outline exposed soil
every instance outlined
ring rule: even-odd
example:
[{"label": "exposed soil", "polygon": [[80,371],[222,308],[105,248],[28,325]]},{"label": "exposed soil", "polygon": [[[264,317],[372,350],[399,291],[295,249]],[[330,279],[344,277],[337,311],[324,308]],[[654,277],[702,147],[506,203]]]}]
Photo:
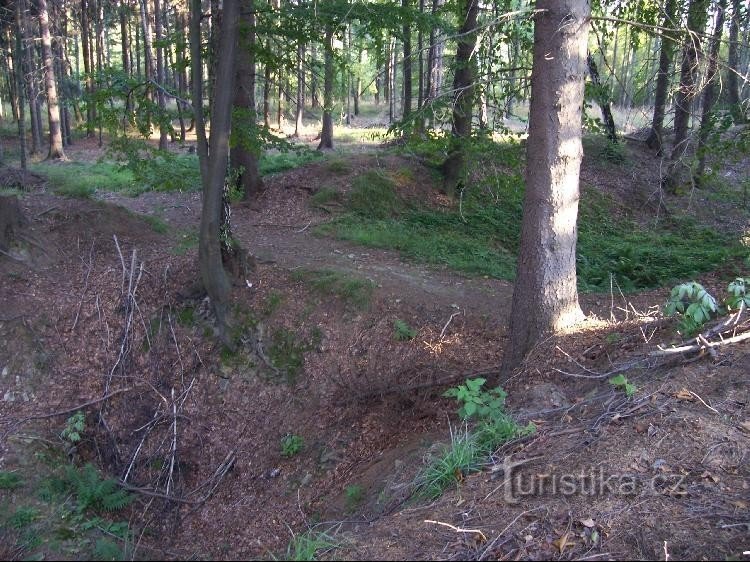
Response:
[{"label": "exposed soil", "polygon": [[[537,425],[536,433],[500,449],[482,473],[463,475],[461,484],[431,504],[410,499],[413,481],[425,458],[435,454],[456,428],[455,405],[440,396],[445,388],[479,372],[495,380],[505,344],[512,285],[505,281],[472,278],[403,261],[395,252],[365,248],[315,235],[313,228],[331,215],[308,204],[311,194],[325,186],[346,190],[353,175],[368,168],[411,169],[413,178],[400,185],[406,195],[444,204],[421,165],[404,158],[364,153],[349,158],[347,173],[335,174],[323,162],[267,178],[267,190],[256,204],[233,208],[233,233],[257,259],[254,274],[233,292],[238,332],[246,343],[234,356],[218,350],[202,298],[193,291],[197,275],[195,239],[200,211],[200,195],[150,192],[134,198],[103,192],[97,200],[68,200],[48,193],[41,182],[19,201],[44,260],[0,260],[0,470],[26,467],[35,447],[18,435],[34,435],[57,443],[66,414],[30,420],[118,393],[88,408],[86,439],[71,453],[76,462],[93,461],[140,491],[130,510],[132,526],[140,532],[135,557],[254,558],[282,555],[291,537],[314,525],[335,535],[338,547],[326,556],[337,559],[664,559],[740,558],[750,547],[749,396],[750,351],[746,342],[720,350],[718,357],[665,365],[642,359],[659,344],[675,340],[673,326],[652,312],[666,297],[667,289],[626,296],[582,295],[582,305],[591,318],[573,331],[539,344],[522,370],[501,383],[509,394],[508,411]],[[548,486],[509,504],[499,467],[505,457],[526,461],[512,472],[527,481],[538,474],[548,483],[564,475],[602,475],[633,487],[552,494]],[[376,283],[371,302],[362,304],[316,290],[303,271],[327,268]],[[628,196],[629,175],[613,181],[612,168],[588,161],[582,175],[586,183],[609,191],[635,212],[647,213],[642,197]],[[627,376],[639,389],[632,400],[594,373],[628,362],[635,364]],[[289,433],[303,437],[303,451],[288,458],[281,455],[280,440]],[[658,162],[642,157],[635,172],[645,191],[649,177],[658,177]],[[418,330],[413,340],[397,341],[393,336],[396,318]],[[157,215],[170,226],[167,234],[159,234],[139,214]],[[283,373],[266,361],[273,352],[290,367]],[[22,496],[0,489],[2,498],[15,505]],[[710,286],[726,280],[709,274],[702,280]],[[177,428],[175,456],[170,456],[173,427]],[[148,438],[139,430],[157,418]],[[161,499],[167,489],[183,503]]]}]

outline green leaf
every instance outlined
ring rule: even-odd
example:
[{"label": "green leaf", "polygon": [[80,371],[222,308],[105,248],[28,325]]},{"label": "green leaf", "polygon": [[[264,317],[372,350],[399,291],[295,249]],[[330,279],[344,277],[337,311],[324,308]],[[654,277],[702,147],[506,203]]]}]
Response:
[{"label": "green leaf", "polygon": [[465,414],[467,418],[470,417],[476,413],[477,409],[477,405],[473,402],[467,402],[464,407]]},{"label": "green leaf", "polygon": [[627,379],[624,375],[620,374],[610,379],[609,378],[609,383],[615,386],[622,386],[628,383]]}]

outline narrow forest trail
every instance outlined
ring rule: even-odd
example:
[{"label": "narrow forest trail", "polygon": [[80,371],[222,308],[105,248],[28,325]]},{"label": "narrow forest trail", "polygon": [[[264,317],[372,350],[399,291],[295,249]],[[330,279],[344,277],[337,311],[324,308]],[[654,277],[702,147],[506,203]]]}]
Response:
[{"label": "narrow forest trail", "polygon": [[[315,227],[330,220],[331,214],[312,208],[308,203],[310,194],[320,188],[326,178],[320,178],[306,167],[266,178],[266,191],[256,203],[233,205],[232,216],[233,234],[260,263],[271,263],[290,271],[302,268],[314,270],[330,269],[370,280],[393,298],[406,300],[415,305],[434,309],[452,307],[479,314],[490,314],[503,323],[509,313],[513,289],[512,282],[488,278],[471,278],[449,270],[405,261],[395,251],[370,248],[316,234]],[[140,214],[157,215],[167,223],[173,233],[197,232],[200,219],[200,194],[148,192],[133,198],[110,192],[102,192],[101,199]]]}]

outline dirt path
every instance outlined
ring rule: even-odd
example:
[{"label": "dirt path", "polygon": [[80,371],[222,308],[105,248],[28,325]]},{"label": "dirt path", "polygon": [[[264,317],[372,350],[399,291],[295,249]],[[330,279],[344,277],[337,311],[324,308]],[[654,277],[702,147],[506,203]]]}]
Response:
[{"label": "dirt path", "polygon": [[[455,306],[475,314],[490,314],[503,323],[509,313],[513,287],[509,282],[495,279],[469,278],[447,270],[407,262],[400,258],[397,252],[365,247],[315,234],[315,226],[330,221],[331,215],[311,208],[308,203],[311,179],[306,176],[306,170],[297,170],[266,179],[268,189],[255,206],[235,205],[232,217],[233,233],[260,263],[274,263],[285,269],[331,269],[370,279],[392,296],[429,309]],[[167,193],[147,192],[134,199],[114,193],[102,193],[101,199],[138,213],[159,216],[169,225],[171,234],[197,232],[200,218],[200,195],[195,193]]]}]

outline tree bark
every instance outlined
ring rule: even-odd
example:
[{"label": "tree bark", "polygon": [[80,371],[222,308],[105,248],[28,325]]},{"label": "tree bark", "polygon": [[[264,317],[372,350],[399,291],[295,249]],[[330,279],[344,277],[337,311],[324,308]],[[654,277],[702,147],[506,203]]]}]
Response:
[{"label": "tree bark", "polygon": [[318,150],[333,149],[333,122],[332,118],[333,104],[334,73],[333,58],[333,39],[334,31],[332,25],[328,24],[325,31],[324,56],[324,102],[322,124],[322,128]]},{"label": "tree bark", "polygon": [[168,133],[166,103],[166,97],[164,89],[166,85],[164,48],[161,44],[164,37],[163,17],[164,17],[163,11],[159,0],[154,0],[155,35],[157,44],[156,51],[156,81],[158,85],[157,94],[157,101],[160,113],[159,118],[159,149],[166,150],[168,145]]},{"label": "tree bark", "polygon": [[706,23],[709,4],[709,0],[691,0],[688,9],[687,29],[688,33],[684,44],[679,88],[675,96],[674,141],[668,170],[663,182],[669,192],[676,193],[682,177],[681,171],[689,166],[680,163],[687,151],[689,144],[689,123],[693,102],[698,93],[697,85],[698,59],[701,49],[700,36],[704,31]]},{"label": "tree bark", "polygon": [[716,19],[714,29],[709,48],[709,56],[702,99],[702,110],[698,142],[698,164],[694,172],[693,179],[696,186],[701,187],[706,164],[706,143],[712,128],[711,120],[713,108],[717,100],[717,92],[716,88],[720,75],[718,69],[720,48],[725,18],[726,6],[726,0],[719,0],[716,6]]},{"label": "tree bark", "polygon": [[510,348],[503,361],[503,370],[506,374],[518,366],[531,348],[547,333],[558,331],[583,319],[578,300],[576,270],[577,217],[579,196],[579,177],[582,154],[581,141],[581,118],[586,67],[590,4],[588,0],[538,0],[535,22],[529,134],[527,146],[526,188],[517,276],[515,282],[509,334],[511,339]]},{"label": "tree bark", "polygon": [[210,299],[217,321],[221,341],[229,348],[234,348],[229,331],[230,322],[229,298],[231,286],[223,265],[220,232],[222,213],[222,198],[226,177],[232,114],[233,86],[236,71],[235,62],[237,23],[239,12],[238,0],[223,0],[223,14],[218,49],[222,56],[218,58],[215,70],[216,83],[223,86],[214,90],[211,118],[211,133],[208,171],[208,175],[203,177],[203,200],[199,247],[199,261],[202,281]]},{"label": "tree bark", "polygon": [[48,10],[46,0],[38,0],[38,6],[40,25],[42,36],[42,45],[49,125],[49,145],[48,160],[56,160],[65,159],[60,122],[60,115],[54,69]]},{"label": "tree bark", "polygon": [[23,67],[21,62],[24,58],[24,45],[22,39],[23,18],[22,7],[22,2],[16,1],[16,26],[17,30],[15,43],[14,70],[16,84],[15,93],[16,103],[18,132],[20,149],[20,165],[22,170],[25,170],[27,166],[27,155],[26,132],[24,103],[23,94],[24,90]]},{"label": "tree bark", "polygon": [[93,76],[94,73],[90,29],[90,12],[88,0],[81,0],[81,36],[83,52],[84,72],[86,76],[86,90],[88,98],[86,102],[86,123],[87,137],[93,137],[96,117],[95,105],[93,101],[93,97],[95,90]]},{"label": "tree bark", "polygon": [[726,72],[727,98],[730,108],[731,113],[735,123],[741,124],[747,122],[745,111],[741,103],[738,75],[741,71],[740,66],[739,47],[738,43],[742,5],[741,0],[732,0],[732,15],[729,32],[728,63],[728,67]]},{"label": "tree bark", "polygon": [[240,28],[236,62],[235,94],[233,103],[236,115],[241,119],[234,124],[236,137],[242,139],[231,148],[230,157],[232,169],[241,171],[237,177],[238,187],[242,190],[244,200],[250,200],[256,198],[264,188],[258,166],[259,151],[257,133],[255,103],[255,47],[256,27],[254,1],[243,1],[240,10]]},{"label": "tree bark", "polygon": [[130,58],[130,47],[128,29],[128,19],[129,7],[125,0],[120,0],[119,13],[120,27],[122,54],[122,65],[123,71],[126,75],[130,74],[131,65]]},{"label": "tree bark", "polygon": [[203,69],[201,57],[201,0],[190,0],[190,26],[189,30],[190,40],[191,77],[192,100],[196,135],[196,151],[198,155],[201,174],[204,186],[209,175],[208,154],[208,141],[206,135],[203,101]]},{"label": "tree bark", "polygon": [[617,143],[618,141],[615,124],[611,109],[611,105],[609,97],[604,91],[604,86],[601,81],[597,66],[590,52],[587,57],[587,63],[589,74],[596,90],[595,96],[597,103],[600,107],[603,117],[604,124],[608,140],[613,143]]},{"label": "tree bark", "polygon": [[[663,151],[663,125],[669,85],[669,73],[674,56],[675,42],[667,33],[662,33],[657,79],[654,96],[654,110],[650,133],[646,141],[647,147],[656,150],[657,154],[661,155]],[[664,17],[662,25],[665,28],[673,28],[677,27],[676,15],[677,11],[677,0],[666,0],[664,7]]]},{"label": "tree bark", "polygon": [[461,0],[459,17],[462,24],[459,30],[459,37],[455,63],[452,123],[451,144],[446,161],[442,164],[442,169],[446,182],[446,190],[452,194],[465,175],[465,144],[471,133],[472,109],[474,104],[476,67],[471,57],[476,45],[476,29],[479,6],[479,0]]},{"label": "tree bark", "polygon": [[[404,55],[403,66],[403,92],[402,115],[403,121],[407,121],[411,114],[412,102],[412,65],[411,42],[411,25],[407,20],[403,26],[402,30],[403,36],[403,51]],[[411,0],[402,0],[402,10],[410,8]]]},{"label": "tree bark", "polygon": [[29,31],[31,27],[25,0],[17,0],[21,7],[22,23],[21,31],[22,35],[22,39],[25,45],[23,58],[18,60],[20,68],[25,66],[25,71],[21,74],[26,76],[25,83],[25,87],[29,104],[32,143],[30,153],[33,155],[40,153],[42,149],[42,139],[41,120],[38,114],[39,108],[37,104],[38,94],[36,78],[37,65],[34,60],[34,41],[31,39]]}]

